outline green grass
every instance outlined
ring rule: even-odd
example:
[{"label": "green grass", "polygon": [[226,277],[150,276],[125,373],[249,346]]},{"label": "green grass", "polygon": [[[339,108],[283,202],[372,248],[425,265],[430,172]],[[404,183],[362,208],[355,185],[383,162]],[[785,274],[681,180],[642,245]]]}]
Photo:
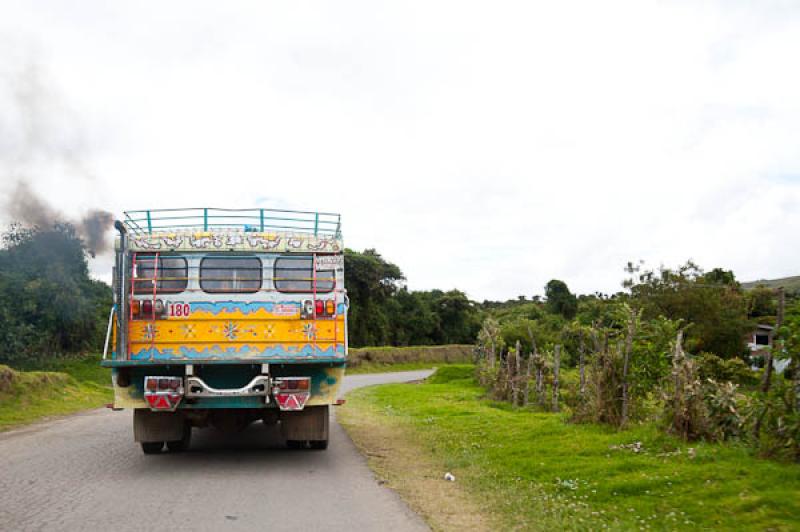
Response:
[{"label": "green grass", "polygon": [[19,371],[0,365],[0,431],[36,421],[47,417],[64,415],[83,410],[99,407],[111,401],[113,396],[110,379],[110,370],[100,367],[97,355],[79,358],[61,359],[49,361],[39,366],[47,371]]},{"label": "green grass", "polygon": [[[623,529],[667,530],[700,528],[750,530],[787,530],[800,528],[800,466],[754,458],[742,446],[703,443],[687,444],[667,435],[651,424],[619,432],[602,426],[569,424],[559,414],[531,412],[484,399],[484,391],[474,383],[472,366],[444,366],[425,385],[389,385],[360,389],[349,394],[347,406],[356,420],[359,409],[381,412],[388,423],[403,427],[419,445],[422,452],[430,453],[444,470],[452,471],[481,507],[510,528]],[[641,442],[643,451],[639,453],[616,446]]]}]

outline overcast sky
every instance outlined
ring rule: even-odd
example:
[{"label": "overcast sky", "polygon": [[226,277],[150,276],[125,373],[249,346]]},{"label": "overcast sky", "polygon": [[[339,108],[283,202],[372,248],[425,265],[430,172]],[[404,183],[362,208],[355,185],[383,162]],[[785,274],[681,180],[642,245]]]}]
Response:
[{"label": "overcast sky", "polygon": [[[358,249],[374,247],[403,269],[411,289],[458,288],[478,300],[541,294],[547,280],[558,277],[579,293],[618,291],[627,260],[675,266],[691,258],[706,268],[732,268],[741,280],[800,274],[800,4],[792,1],[578,2],[352,2],[209,2],[3,1],[0,9],[0,193],[6,195],[20,178],[27,180],[58,209],[74,215],[93,206],[113,210],[190,206],[293,208],[341,212],[346,246]],[[101,257],[91,264],[96,275],[108,279],[111,261]]]}]

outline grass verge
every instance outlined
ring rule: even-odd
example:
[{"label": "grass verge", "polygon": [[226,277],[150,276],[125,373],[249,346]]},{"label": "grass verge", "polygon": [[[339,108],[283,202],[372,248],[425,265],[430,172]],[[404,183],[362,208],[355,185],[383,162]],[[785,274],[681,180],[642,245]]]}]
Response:
[{"label": "grass verge", "polygon": [[112,392],[110,380],[110,370],[99,367],[99,358],[95,356],[49,361],[43,365],[48,371],[19,371],[0,364],[0,431],[36,421],[47,417],[65,415],[79,411],[99,407],[112,400]]},{"label": "grass verge", "polygon": [[[746,449],[730,445],[700,443],[688,444],[666,435],[654,425],[644,425],[621,432],[594,425],[570,425],[558,414],[530,412],[484,399],[484,392],[472,380],[472,366],[449,366],[440,369],[425,385],[383,385],[354,391],[337,414],[357,444],[365,450],[373,468],[437,529],[452,530],[446,515],[437,517],[436,504],[425,508],[424,501],[414,500],[414,491],[426,498],[425,483],[452,484],[440,479],[446,470],[454,473],[463,496],[462,503],[468,511],[499,528],[535,530],[556,529],[676,530],[685,529],[797,530],[800,524],[800,466],[753,458]],[[426,464],[422,472],[410,467],[402,457],[407,455]],[[388,443],[371,436],[373,431],[391,435]]]}]

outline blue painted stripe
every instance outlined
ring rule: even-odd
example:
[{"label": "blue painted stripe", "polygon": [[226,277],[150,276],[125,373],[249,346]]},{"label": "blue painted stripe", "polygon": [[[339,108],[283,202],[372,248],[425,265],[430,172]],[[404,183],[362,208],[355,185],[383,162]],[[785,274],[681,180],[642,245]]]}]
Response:
[{"label": "blue painted stripe", "polygon": [[196,359],[200,360],[211,359],[255,359],[308,358],[321,360],[340,358],[345,357],[343,345],[331,346],[326,349],[321,349],[311,344],[306,344],[302,346],[272,346],[264,348],[256,348],[246,345],[240,348],[232,347],[223,348],[217,345],[212,347],[199,350],[183,346],[177,349],[169,348],[162,349],[152,348],[143,349],[131,354],[130,360],[152,360]]}]

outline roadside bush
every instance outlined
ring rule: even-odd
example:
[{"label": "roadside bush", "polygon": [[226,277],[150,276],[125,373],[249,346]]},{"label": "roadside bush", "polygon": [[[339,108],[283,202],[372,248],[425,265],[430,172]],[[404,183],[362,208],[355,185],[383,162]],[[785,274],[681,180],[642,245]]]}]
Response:
[{"label": "roadside bush", "polygon": [[715,441],[724,441],[742,436],[745,425],[745,416],[743,412],[748,410],[745,396],[738,392],[738,386],[731,382],[719,383],[711,379],[707,379],[703,386],[704,398],[708,419],[705,438]]},{"label": "roadside bush", "polygon": [[699,377],[704,381],[710,379],[720,382],[729,381],[738,384],[749,386],[758,384],[758,375],[750,369],[744,361],[738,358],[734,358],[725,360],[711,353],[705,352],[701,352],[695,359],[697,366]]},{"label": "roadside bush", "polygon": [[777,458],[800,461],[800,412],[797,408],[797,402],[791,381],[783,379],[776,379],[773,389],[763,398],[755,403],[754,408],[762,409],[766,412],[757,444],[761,454]]},{"label": "roadside bush", "polygon": [[744,396],[738,392],[738,386],[730,382],[720,383],[712,379],[701,380],[697,360],[687,358],[680,347],[680,336],[674,355],[672,375],[664,387],[664,406],[663,417],[669,431],[688,441],[703,439],[711,441],[724,441],[741,436],[744,431],[746,417],[744,413],[749,410]]}]

